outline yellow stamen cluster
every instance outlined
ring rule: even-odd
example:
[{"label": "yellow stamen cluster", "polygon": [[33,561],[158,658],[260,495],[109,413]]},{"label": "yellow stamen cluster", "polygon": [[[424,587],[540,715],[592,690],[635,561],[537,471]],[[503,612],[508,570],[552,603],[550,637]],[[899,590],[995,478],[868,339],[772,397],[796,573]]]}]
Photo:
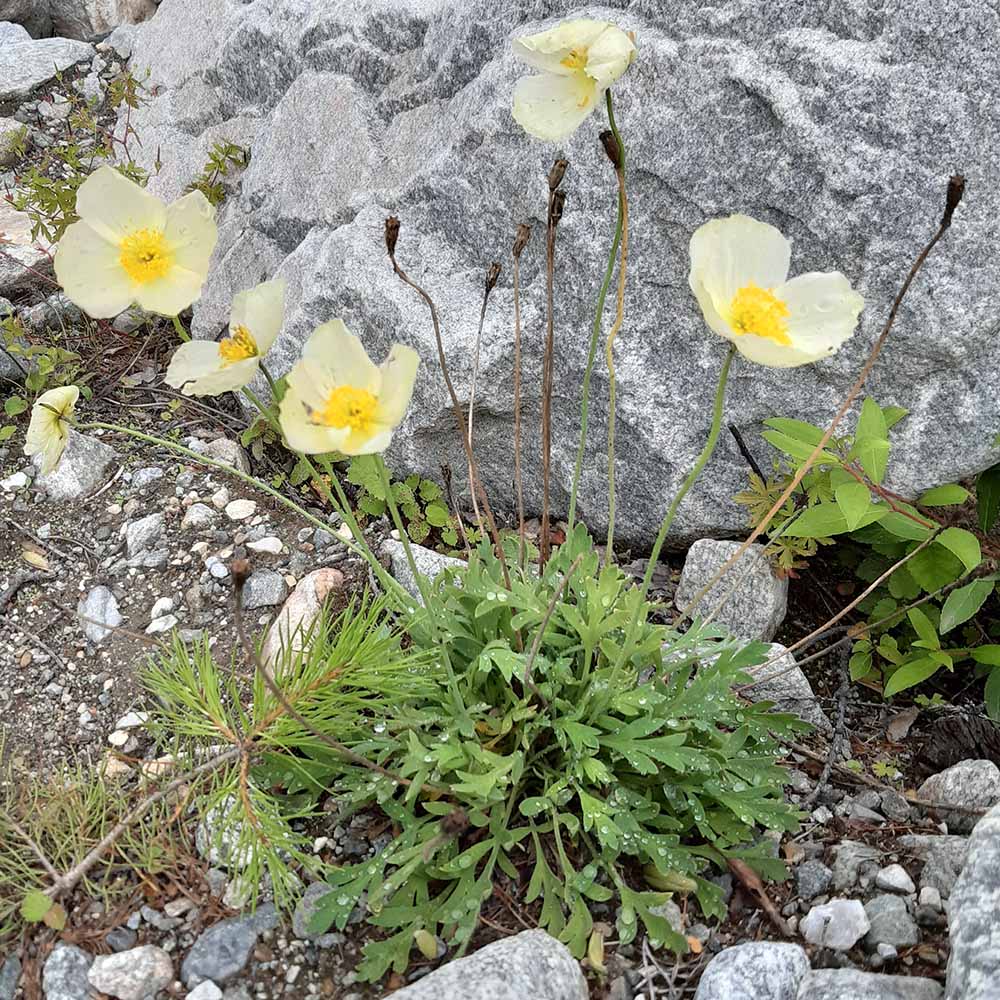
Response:
[{"label": "yellow stamen cluster", "polygon": [[370,431],[377,406],[377,399],[371,392],[351,386],[341,386],[332,390],[323,409],[313,414],[315,422],[328,426],[338,428],[350,427],[354,431],[365,433]]},{"label": "yellow stamen cluster", "polygon": [[120,254],[119,262],[131,279],[138,284],[146,284],[163,277],[170,271],[173,261],[173,254],[162,231],[153,229],[144,228],[131,233],[123,239],[119,245]]},{"label": "yellow stamen cluster", "polygon": [[226,365],[250,358],[258,356],[259,352],[257,345],[249,330],[240,324],[232,330],[232,336],[219,342],[219,354]]},{"label": "yellow stamen cluster", "polygon": [[787,346],[791,344],[785,321],[790,314],[787,304],[776,296],[769,289],[764,289],[751,282],[737,291],[730,304],[728,319],[730,326],[737,335],[751,334],[772,340],[780,345]]},{"label": "yellow stamen cluster", "polygon": [[560,61],[560,64],[574,72],[579,72],[585,69],[587,63],[588,51],[586,47],[578,47],[570,50],[569,54]]}]

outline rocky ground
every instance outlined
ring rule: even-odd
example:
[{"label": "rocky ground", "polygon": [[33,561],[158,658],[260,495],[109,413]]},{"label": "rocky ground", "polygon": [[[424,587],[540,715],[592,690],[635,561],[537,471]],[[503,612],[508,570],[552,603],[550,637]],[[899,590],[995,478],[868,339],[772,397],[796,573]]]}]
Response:
[{"label": "rocky ground", "polygon": [[[816,735],[788,751],[788,796],[807,816],[800,833],[773,844],[790,877],[763,886],[763,897],[732,874],[720,876],[730,909],[726,922],[708,927],[693,907],[667,912],[694,944],[680,961],[641,944],[609,948],[606,975],[579,964],[544,934],[523,930],[531,909],[498,905],[476,941],[486,948],[452,965],[423,961],[375,988],[358,985],[353,974],[367,932],[359,912],[343,934],[309,935],[305,922],[323,888],[310,886],[293,914],[280,914],[269,904],[245,910],[239,873],[211,853],[200,816],[179,817],[171,877],[134,878],[134,890],[112,909],[77,894],[66,931],[0,944],[0,1000],[171,997],[199,1000],[326,996],[344,1000],[368,1000],[400,988],[404,997],[587,998],[814,1000],[985,1000],[1000,974],[1000,955],[991,937],[1000,873],[1000,785],[995,736],[977,717],[948,715],[942,720],[887,706],[841,683],[843,665],[833,656],[799,667],[785,649],[835,608],[841,581],[831,566],[788,585],[753,554],[708,602],[719,621],[741,636],[770,642],[781,659],[747,695],[772,700],[814,722]],[[101,763],[127,784],[162,751],[142,729],[146,710],[136,673],[169,642],[209,643],[219,663],[237,655],[229,565],[240,556],[253,564],[244,604],[256,633],[263,636],[279,615],[312,615],[324,597],[341,601],[367,584],[367,575],[343,545],[339,524],[310,497],[304,499],[330,530],[305,526],[264,492],[166,449],[103,432],[74,438],[60,471],[44,478],[21,456],[24,422],[0,450],[0,713],[7,764],[39,779],[69,762]],[[49,258],[30,245],[22,220],[7,214],[0,225],[16,241],[0,255],[0,309],[18,313],[33,339],[71,335],[94,377],[94,400],[80,404],[81,417],[128,423],[245,470],[251,461],[235,441],[244,421],[231,401],[178,401],[161,382],[172,334],[162,325],[134,316],[89,329],[45,279]],[[0,90],[0,114],[30,128],[29,160],[0,165],[6,184],[65,134],[63,86],[100,97],[128,56],[127,33],[97,49],[79,42],[46,47],[30,65],[68,61],[64,83],[45,78]],[[361,816],[340,824],[335,811],[314,829],[315,850],[331,861],[361,859],[379,850],[387,833],[379,817]],[[732,551],[732,543],[705,539],[657,577],[657,596],[681,607]],[[265,456],[251,470],[269,479],[279,468]],[[373,542],[387,540],[387,524],[372,525]],[[394,572],[404,572],[391,543],[386,553]],[[0,47],[16,34],[0,23]]]}]

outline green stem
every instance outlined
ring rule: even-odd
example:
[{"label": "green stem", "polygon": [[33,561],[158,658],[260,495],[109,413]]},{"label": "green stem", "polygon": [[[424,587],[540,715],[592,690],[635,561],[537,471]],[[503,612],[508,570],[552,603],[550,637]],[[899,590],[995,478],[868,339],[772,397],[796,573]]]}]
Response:
[{"label": "green stem", "polygon": [[[580,436],[570,498],[567,522],[569,531],[572,531],[575,521],[577,497],[583,466],[588,426],[591,378],[596,358],[605,303],[613,274],[622,232],[622,201],[619,193],[615,230],[604,277],[598,294],[586,366],[582,386]],[[611,92],[607,90],[607,99],[610,106]]]},{"label": "green stem", "polygon": [[723,416],[725,393],[732,361],[735,354],[735,347],[730,345],[721,368],[712,411],[712,422],[707,440],[692,469],[685,479],[670,505],[658,531],[642,582],[640,596],[626,638],[614,667],[615,676],[630,656],[642,611],[660,554],[681,502],[695,483],[708,462],[716,446],[720,434]]},{"label": "green stem", "polygon": [[187,342],[191,340],[191,336],[184,327],[178,315],[174,315],[172,318],[172,322],[179,337],[183,342]]}]

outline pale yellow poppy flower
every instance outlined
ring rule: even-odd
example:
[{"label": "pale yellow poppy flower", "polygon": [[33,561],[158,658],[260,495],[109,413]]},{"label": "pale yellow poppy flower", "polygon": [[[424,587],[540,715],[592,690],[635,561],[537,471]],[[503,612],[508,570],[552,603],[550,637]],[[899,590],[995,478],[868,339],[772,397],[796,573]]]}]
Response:
[{"label": "pale yellow poppy flower", "polygon": [[397,343],[393,346],[387,359],[378,367],[370,360],[359,339],[350,333],[339,318],[317,327],[304,347],[301,358],[287,376],[287,388],[279,410],[280,424],[288,445],[293,450],[308,454],[338,452],[348,456],[382,452],[389,446],[393,431],[403,419],[412,395],[419,359],[415,350]]},{"label": "pale yellow poppy flower", "polygon": [[177,315],[199,298],[217,237],[214,209],[202,193],[195,190],[168,205],[109,166],[102,166],[87,178],[77,191],[76,210],[79,220],[68,227],[55,254],[55,274],[69,299],[94,318],[114,317],[136,302],[143,310],[167,316]]},{"label": "pale yellow poppy flower", "polygon": [[40,471],[42,475],[48,474],[57,466],[67,443],[75,405],[79,397],[79,389],[75,386],[65,386],[48,390],[35,401],[32,410],[23,452],[29,456],[40,455]]},{"label": "pale yellow poppy flower", "polygon": [[570,136],[594,110],[609,87],[622,76],[634,58],[636,45],[628,34],[609,22],[586,19],[570,19],[545,32],[515,39],[513,46],[515,53],[531,66],[542,71],[541,75],[525,77],[519,80],[514,91],[513,114],[516,121],[531,135],[547,141],[560,141]]},{"label": "pale yellow poppy flower", "polygon": [[692,236],[690,247],[691,267],[688,282],[701,308],[706,323],[714,332],[731,341],[748,360],[771,367],[796,367],[831,356],[853,333],[865,301],[841,272],[809,272],[788,280],[791,245],[778,228],[738,214],[704,223]]},{"label": "pale yellow poppy flower", "polygon": [[229,336],[218,342],[201,340],[185,342],[174,353],[165,376],[165,382],[175,388],[180,388],[184,394],[195,396],[216,395],[243,388],[258,374],[261,361],[276,339],[283,323],[286,285],[284,279],[276,279],[261,284],[250,290],[241,292],[234,296],[229,325]]}]

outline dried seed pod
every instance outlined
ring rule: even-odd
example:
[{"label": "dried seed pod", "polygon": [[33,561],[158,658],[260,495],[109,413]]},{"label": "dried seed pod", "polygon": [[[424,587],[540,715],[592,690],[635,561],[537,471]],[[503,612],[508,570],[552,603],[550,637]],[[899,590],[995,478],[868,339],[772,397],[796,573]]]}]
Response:
[{"label": "dried seed pod", "polygon": [[561,190],[555,190],[552,196],[549,213],[549,226],[554,229],[561,219],[563,214],[566,197],[565,192]]},{"label": "dried seed pod", "polygon": [[621,153],[619,144],[614,134],[611,130],[605,130],[601,132],[599,137],[607,156],[616,170],[620,169],[621,165]]},{"label": "dried seed pod", "polygon": [[555,191],[561,183],[568,167],[568,161],[564,159],[557,159],[554,163],[548,176],[548,184],[550,191]]},{"label": "dried seed pod", "polygon": [[486,294],[488,295],[494,288],[501,274],[501,266],[499,262],[494,261],[489,266],[487,270],[486,281]]},{"label": "dried seed pod", "polygon": [[400,230],[400,220],[395,216],[390,216],[386,219],[384,232],[386,245],[390,257],[394,257],[395,253],[396,245]]},{"label": "dried seed pod", "polygon": [[525,248],[530,238],[531,230],[530,226],[522,223],[518,227],[512,250],[512,255],[517,258]]},{"label": "dried seed pod", "polygon": [[955,174],[950,178],[947,191],[946,200],[946,205],[941,224],[944,228],[950,226],[954,211],[961,201],[964,194],[965,184],[965,176],[960,174]]}]

